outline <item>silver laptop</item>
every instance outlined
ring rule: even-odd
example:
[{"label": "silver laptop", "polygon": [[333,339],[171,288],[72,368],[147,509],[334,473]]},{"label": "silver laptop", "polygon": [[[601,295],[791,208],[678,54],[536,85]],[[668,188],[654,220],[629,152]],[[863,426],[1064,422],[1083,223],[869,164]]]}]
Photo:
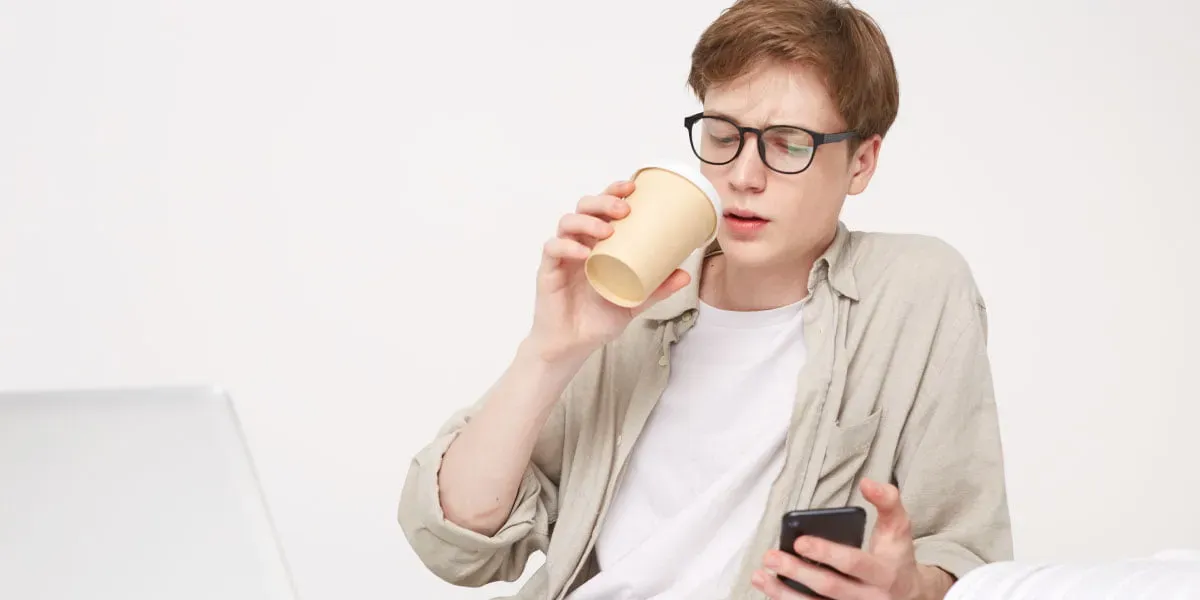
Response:
[{"label": "silver laptop", "polygon": [[0,394],[0,599],[31,600],[295,600],[294,588],[229,396],[219,390],[203,388]]}]

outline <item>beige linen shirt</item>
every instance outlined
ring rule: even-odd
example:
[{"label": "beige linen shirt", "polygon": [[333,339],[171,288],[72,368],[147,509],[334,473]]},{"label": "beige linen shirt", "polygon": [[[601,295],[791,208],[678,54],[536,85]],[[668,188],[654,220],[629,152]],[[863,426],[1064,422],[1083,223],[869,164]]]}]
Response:
[{"label": "beige linen shirt", "polygon": [[[782,513],[794,509],[858,505],[867,509],[869,529],[878,515],[860,495],[856,482],[865,477],[897,484],[911,520],[918,562],[940,567],[959,578],[981,564],[1012,558],[1012,549],[1001,446],[987,346],[986,309],[967,263],[952,247],[926,236],[852,232],[840,224],[834,242],[810,270],[803,320],[809,359],[798,371],[798,386],[782,472],[772,486],[763,516],[756,530],[731,596],[737,600],[763,598],[749,583],[767,548],[776,547]],[[448,522],[441,511],[437,480],[443,454],[477,407],[465,408],[448,421],[435,439],[413,458],[401,495],[398,520],[416,553],[428,568],[448,582],[468,586],[519,579],[532,552],[543,551],[547,560],[513,599],[560,600],[598,571],[593,548],[631,452],[668,379],[672,346],[696,323],[700,272],[704,257],[698,252],[684,264],[693,282],[634,321],[620,337],[594,354],[572,381],[541,432],[509,518],[494,536],[486,537]],[[738,411],[737,398],[730,398],[729,410]]]}]

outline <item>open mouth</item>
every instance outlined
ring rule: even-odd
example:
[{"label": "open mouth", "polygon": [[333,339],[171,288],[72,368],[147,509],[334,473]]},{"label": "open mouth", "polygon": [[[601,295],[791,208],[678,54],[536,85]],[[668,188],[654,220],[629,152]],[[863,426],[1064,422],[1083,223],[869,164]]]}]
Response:
[{"label": "open mouth", "polygon": [[766,223],[768,220],[757,215],[746,211],[738,211],[726,211],[725,217],[733,222],[750,224],[753,223]]}]

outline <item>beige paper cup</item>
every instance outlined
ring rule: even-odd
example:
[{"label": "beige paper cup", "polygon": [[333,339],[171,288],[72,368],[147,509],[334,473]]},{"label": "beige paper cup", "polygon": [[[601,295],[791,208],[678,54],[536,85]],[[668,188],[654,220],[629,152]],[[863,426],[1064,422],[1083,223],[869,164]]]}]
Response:
[{"label": "beige paper cup", "polygon": [[696,169],[678,165],[655,166],[640,169],[634,174],[635,192],[626,198],[631,210],[625,218],[612,222],[614,233],[596,245],[585,263],[585,273],[592,287],[607,300],[622,307],[635,307],[643,303],[691,253],[709,244],[716,237],[719,215],[719,198],[711,183]]}]

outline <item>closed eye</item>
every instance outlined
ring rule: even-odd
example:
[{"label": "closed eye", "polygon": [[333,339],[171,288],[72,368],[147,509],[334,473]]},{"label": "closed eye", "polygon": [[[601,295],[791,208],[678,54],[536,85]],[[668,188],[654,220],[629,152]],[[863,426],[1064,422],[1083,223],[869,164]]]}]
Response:
[{"label": "closed eye", "polygon": [[738,137],[734,136],[715,136],[710,134],[708,137],[714,144],[721,145],[735,145],[738,141]]}]

